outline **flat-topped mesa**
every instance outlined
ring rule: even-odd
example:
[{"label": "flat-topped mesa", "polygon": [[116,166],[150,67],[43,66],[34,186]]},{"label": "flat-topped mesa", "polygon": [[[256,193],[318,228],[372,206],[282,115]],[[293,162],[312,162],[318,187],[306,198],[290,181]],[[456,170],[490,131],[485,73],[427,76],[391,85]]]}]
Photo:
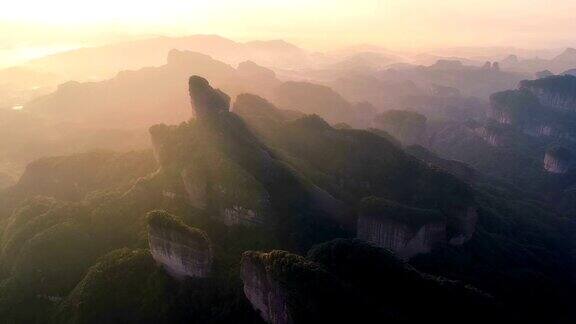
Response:
[{"label": "flat-topped mesa", "polygon": [[525,80],[520,83],[520,89],[529,91],[535,95],[542,105],[549,107],[572,112],[576,112],[576,77],[571,75],[558,75],[534,80]]},{"label": "flat-topped mesa", "polygon": [[202,119],[219,113],[223,111],[229,111],[230,105],[230,97],[225,93],[219,89],[212,88],[207,80],[199,76],[192,76],[189,80],[189,91],[192,107],[197,118]]},{"label": "flat-topped mesa", "polygon": [[213,258],[211,244],[206,234],[202,231],[188,226],[173,216],[163,211],[153,211],[148,214],[148,237],[150,250],[154,260],[164,267],[169,274],[175,278],[180,280],[189,277],[204,278],[209,276],[211,269]]},{"label": "flat-topped mesa", "polygon": [[544,162],[544,167],[545,171],[555,174],[564,174],[568,172],[571,166],[572,160],[572,153],[567,149],[563,147],[553,147],[548,149],[545,155]]},{"label": "flat-topped mesa", "polygon": [[445,243],[447,239],[447,234],[446,230],[447,224],[446,218],[438,211],[413,208],[401,205],[388,200],[372,197],[364,199],[361,204],[361,209],[358,221],[357,237],[374,245],[394,251],[401,259],[408,259],[420,253],[427,253],[437,244]]}]

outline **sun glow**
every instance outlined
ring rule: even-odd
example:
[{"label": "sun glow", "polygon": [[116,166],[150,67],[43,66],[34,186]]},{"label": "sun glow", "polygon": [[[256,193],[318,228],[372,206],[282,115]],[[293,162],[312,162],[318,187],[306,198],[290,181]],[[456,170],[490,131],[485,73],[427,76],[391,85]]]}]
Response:
[{"label": "sun glow", "polygon": [[49,49],[96,45],[157,35],[178,36],[193,34],[215,34],[240,40],[265,39],[284,39],[302,46],[320,50],[361,43],[371,43],[388,47],[416,48],[446,46],[488,45],[507,46],[568,46],[576,26],[573,16],[576,6],[575,1],[560,1],[551,6],[544,0],[523,1],[469,0],[464,4],[459,0],[408,0],[404,1],[388,0],[302,0],[280,1],[248,0],[244,1],[228,0],[201,1],[195,0],[112,0],[90,1],[66,0],[22,0],[4,2],[0,8],[0,53],[0,66],[15,58],[28,59],[32,50],[40,53],[39,49]]}]

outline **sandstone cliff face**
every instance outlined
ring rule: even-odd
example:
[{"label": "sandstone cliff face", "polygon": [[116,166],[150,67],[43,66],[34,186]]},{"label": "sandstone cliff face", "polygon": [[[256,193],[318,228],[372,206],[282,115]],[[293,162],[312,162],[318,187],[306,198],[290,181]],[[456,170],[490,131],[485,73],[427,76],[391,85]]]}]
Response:
[{"label": "sandstone cliff face", "polygon": [[363,240],[374,244],[380,247],[392,250],[402,259],[409,259],[414,256],[421,253],[428,253],[435,244],[443,242],[446,238],[446,223],[442,222],[428,223],[416,229],[400,222],[380,217],[361,216],[358,222],[358,232],[357,237]]},{"label": "sandstone cliff face", "polygon": [[576,77],[569,75],[560,75],[534,80],[530,80],[522,81],[519,89],[529,91],[537,97],[541,104],[547,107],[568,111],[576,111],[576,93],[574,92],[576,89]]},{"label": "sandstone cliff face", "polygon": [[435,211],[412,208],[381,199],[375,198],[366,198],[362,202],[357,228],[357,237],[380,247],[392,250],[402,259],[409,259],[417,254],[429,252],[435,245],[445,243],[447,239],[447,227],[446,218],[439,213]]},{"label": "sandstone cliff face", "polygon": [[204,278],[209,276],[213,260],[211,244],[206,234],[200,230],[192,228],[184,224],[173,216],[161,211],[157,211],[149,213],[148,220],[148,237],[150,250],[154,260],[165,268],[169,274],[178,279],[183,279],[187,277],[191,277]]},{"label": "sandstone cliff face", "polygon": [[491,146],[497,147],[501,147],[506,145],[506,138],[499,132],[491,128],[485,127],[481,127],[474,130],[475,134],[482,138],[485,142]]},{"label": "sandstone cliff face", "polygon": [[571,153],[566,149],[561,147],[556,147],[548,150],[545,155],[544,160],[544,170],[550,173],[557,174],[564,174],[568,172],[571,166],[572,161],[571,157]]},{"label": "sandstone cliff face", "polygon": [[490,109],[489,112],[488,116],[500,124],[507,125],[512,125],[513,123],[513,118],[510,113],[503,111],[495,109]]},{"label": "sandstone cliff face", "polygon": [[269,254],[252,252],[244,254],[241,262],[241,274],[244,285],[244,291],[245,295],[252,305],[260,314],[260,315],[265,322],[273,324],[286,324],[293,323],[288,309],[287,294],[276,279],[267,266]]},{"label": "sandstone cliff face", "polygon": [[526,87],[524,88],[530,91],[537,96],[540,102],[545,106],[563,110],[572,111],[576,111],[576,96],[573,94],[565,94],[557,92],[553,92],[548,90],[535,87]]}]

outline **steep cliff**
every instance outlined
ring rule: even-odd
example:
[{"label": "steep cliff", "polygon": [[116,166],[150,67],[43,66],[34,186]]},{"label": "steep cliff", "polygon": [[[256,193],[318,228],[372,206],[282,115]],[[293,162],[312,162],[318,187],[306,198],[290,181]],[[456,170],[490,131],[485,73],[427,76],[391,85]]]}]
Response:
[{"label": "steep cliff", "polygon": [[177,126],[157,125],[149,129],[156,156],[161,166],[161,172],[176,194],[187,198],[190,205],[205,211],[213,218],[221,221],[228,225],[270,225],[277,220],[274,215],[287,213],[291,210],[301,209],[303,204],[307,204],[311,194],[292,170],[286,167],[283,161],[255,136],[240,117],[229,111],[229,98],[219,90],[213,89],[205,79],[193,75],[189,82],[192,105],[197,118]]},{"label": "steep cliff", "polygon": [[510,90],[506,91],[498,92],[490,96],[490,108],[488,111],[488,117],[503,125],[509,125],[517,127],[521,129],[536,121],[534,120],[538,118],[538,114],[542,109],[537,97],[529,91],[523,90]]},{"label": "steep cliff", "polygon": [[211,244],[206,234],[200,230],[189,227],[173,216],[163,211],[156,211],[148,213],[148,238],[150,250],[154,260],[160,264],[173,276],[179,279],[187,277],[198,277],[202,278],[210,275],[213,257]]},{"label": "steep cliff", "polygon": [[440,213],[436,211],[412,208],[382,199],[374,198],[367,198],[362,201],[361,209],[358,221],[357,237],[378,246],[392,250],[402,259],[409,259],[416,254],[429,252],[435,245],[446,242],[447,237],[446,228],[446,218]]},{"label": "steep cliff", "polygon": [[576,111],[576,77],[571,75],[557,75],[535,80],[525,80],[520,83],[520,89],[529,91],[537,97],[542,105],[553,108],[572,112]]},{"label": "steep cliff", "polygon": [[241,262],[241,277],[244,284],[244,292],[246,297],[258,312],[263,320],[272,324],[290,324],[324,322],[334,323],[335,322],[351,320],[354,313],[354,304],[343,302],[350,297],[338,281],[321,267],[317,264],[300,256],[281,251],[274,251],[267,253],[247,251],[243,254]]},{"label": "steep cliff", "polygon": [[506,136],[506,132],[504,129],[497,126],[488,124],[488,125],[481,127],[475,128],[474,133],[478,136],[485,142],[491,146],[496,147],[501,147],[506,146],[510,144],[510,138]]},{"label": "steep cliff", "polygon": [[563,147],[552,147],[546,151],[544,159],[544,168],[547,172],[555,174],[564,174],[568,172],[572,164],[572,153],[567,149]]}]

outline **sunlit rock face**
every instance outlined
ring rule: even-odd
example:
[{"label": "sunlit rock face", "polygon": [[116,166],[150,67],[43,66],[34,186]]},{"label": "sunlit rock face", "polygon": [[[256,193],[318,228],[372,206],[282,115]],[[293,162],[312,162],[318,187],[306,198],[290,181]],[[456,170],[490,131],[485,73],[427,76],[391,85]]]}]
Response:
[{"label": "sunlit rock face", "polygon": [[553,147],[546,152],[544,160],[544,168],[547,172],[555,174],[564,174],[568,172],[570,168],[572,161],[572,153],[565,148],[561,147]]},{"label": "sunlit rock face", "polygon": [[521,82],[520,87],[521,89],[529,91],[535,95],[542,105],[549,107],[567,111],[576,111],[576,77],[571,75],[557,75],[535,80],[526,80]]},{"label": "sunlit rock face", "polygon": [[211,244],[206,234],[200,230],[189,227],[173,216],[163,211],[155,211],[148,214],[148,236],[150,251],[155,261],[164,267],[169,274],[178,279],[183,279],[189,277],[204,278],[210,275],[213,258]]},{"label": "sunlit rock face", "polygon": [[250,252],[245,252],[242,258],[241,265],[241,275],[244,285],[244,294],[265,322],[273,324],[288,324],[293,322],[289,313],[288,306],[287,293],[276,279],[270,268],[268,263],[271,262],[271,255],[266,253]]},{"label": "sunlit rock face", "polygon": [[408,259],[420,253],[428,253],[435,245],[446,242],[447,237],[446,228],[447,224],[445,217],[435,211],[412,208],[381,199],[375,198],[366,198],[362,203],[361,212],[358,220],[357,237],[380,247],[392,250],[401,258]]}]

